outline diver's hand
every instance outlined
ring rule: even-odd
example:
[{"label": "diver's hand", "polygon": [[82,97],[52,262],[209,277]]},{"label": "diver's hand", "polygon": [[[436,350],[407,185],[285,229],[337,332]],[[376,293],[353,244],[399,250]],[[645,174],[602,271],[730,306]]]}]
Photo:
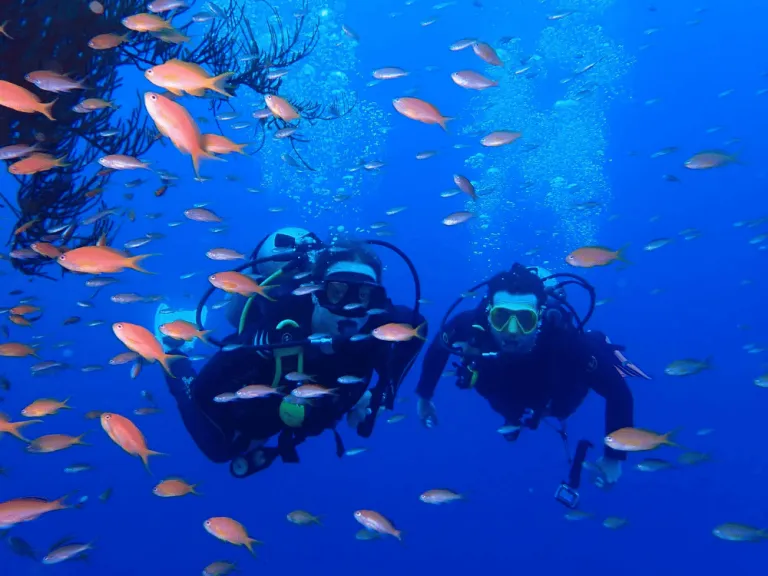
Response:
[{"label": "diver's hand", "polygon": [[357,403],[347,414],[346,419],[348,424],[351,428],[355,428],[364,421],[367,416],[371,411],[369,408],[370,401],[372,396],[370,391],[366,391]]},{"label": "diver's hand", "polygon": [[428,428],[434,428],[438,423],[436,409],[434,403],[430,400],[419,398],[417,402],[417,410],[418,416],[423,425]]},{"label": "diver's hand", "polygon": [[595,484],[600,488],[608,488],[615,484],[620,478],[622,474],[622,466],[621,461],[612,459],[607,457],[600,457],[596,463],[599,473],[595,480]]}]

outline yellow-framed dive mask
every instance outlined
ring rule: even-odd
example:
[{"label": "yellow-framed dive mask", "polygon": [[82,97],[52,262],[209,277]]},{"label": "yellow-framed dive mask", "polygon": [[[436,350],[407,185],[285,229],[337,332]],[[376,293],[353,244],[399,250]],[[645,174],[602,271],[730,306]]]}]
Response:
[{"label": "yellow-framed dive mask", "polygon": [[507,332],[512,334],[519,333],[527,335],[530,334],[536,330],[539,322],[539,313],[537,309],[529,303],[519,302],[504,302],[493,306],[489,311],[488,318],[490,326],[497,332]]}]

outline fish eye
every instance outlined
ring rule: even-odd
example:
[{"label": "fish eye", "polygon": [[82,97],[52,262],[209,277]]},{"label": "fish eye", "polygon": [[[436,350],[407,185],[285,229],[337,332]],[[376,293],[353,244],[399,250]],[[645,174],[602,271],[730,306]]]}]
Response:
[{"label": "fish eye", "polygon": [[154,94],[153,93],[150,97],[151,100],[155,101],[157,100],[157,96]]},{"label": "fish eye", "polygon": [[203,523],[207,526],[210,526],[211,525],[211,521],[209,520],[207,520]]},{"label": "fish eye", "polygon": [[210,280],[214,280],[216,279],[216,275],[214,274],[209,277]]},{"label": "fish eye", "polygon": [[146,72],[146,74],[150,75],[153,74],[153,69],[148,69]]},{"label": "fish eye", "polygon": [[115,325],[115,328],[118,329],[122,329],[123,327],[124,326],[120,323],[119,323]]},{"label": "fish eye", "polygon": [[105,420],[110,420],[111,418],[111,414],[105,414],[104,417]]}]

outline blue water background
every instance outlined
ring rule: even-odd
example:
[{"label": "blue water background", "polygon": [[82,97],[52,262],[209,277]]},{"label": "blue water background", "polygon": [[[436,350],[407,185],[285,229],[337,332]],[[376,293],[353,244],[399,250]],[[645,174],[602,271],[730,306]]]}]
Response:
[{"label": "blue water background", "polygon": [[[611,303],[597,310],[592,324],[629,348],[627,355],[655,377],[651,382],[633,381],[637,425],[663,432],[682,426],[681,444],[713,455],[712,463],[648,475],[631,469],[639,459],[631,456],[620,484],[610,492],[584,487],[584,509],[596,513],[597,520],[568,523],[551,495],[566,471],[560,439],[545,427],[509,445],[494,430],[503,422],[476,396],[442,380],[436,399],[442,425],[428,432],[417,423],[413,389],[421,367],[419,362],[402,387],[404,421],[390,426],[381,420],[372,439],[361,443],[343,423],[340,428],[349,447],[366,445],[368,453],[337,461],[330,433],[301,446],[301,465],[277,465],[243,482],[203,458],[187,435],[157,366],[150,366],[133,382],[125,365],[94,373],[68,372],[52,377],[31,378],[27,360],[3,359],[2,371],[14,383],[2,409],[14,415],[37,397],[71,397],[72,410],[25,429],[28,434],[88,432],[89,446],[49,455],[28,455],[14,438],[0,441],[0,464],[11,471],[0,483],[1,499],[34,495],[53,498],[76,490],[91,497],[84,509],[58,512],[12,530],[42,550],[65,534],[96,543],[89,563],[39,566],[0,547],[1,574],[198,574],[213,559],[234,559],[245,574],[482,574],[508,572],[619,574],[759,574],[764,570],[765,546],[722,542],[710,535],[714,525],[730,521],[768,527],[763,491],[766,481],[765,392],[751,382],[767,370],[764,354],[746,354],[744,343],[766,344],[764,296],[768,253],[746,242],[767,228],[734,228],[735,221],[768,216],[765,169],[768,96],[754,95],[768,86],[767,63],[759,53],[768,7],[759,1],[709,5],[699,26],[686,26],[699,4],[687,1],[649,11],[647,2],[616,5],[602,16],[605,27],[637,61],[626,79],[632,97],[618,98],[608,108],[610,131],[606,170],[613,192],[612,204],[600,217],[598,243],[614,247],[629,244],[630,267],[587,270],[584,274]],[[155,165],[184,175],[180,184],[158,200],[150,183],[139,189],[132,204],[139,218],[123,225],[117,244],[155,230],[169,234],[150,248],[164,255],[145,261],[156,277],[126,271],[119,285],[103,291],[94,309],[78,309],[73,302],[91,296],[81,277],[69,275],[57,283],[3,276],[3,290],[21,288],[40,297],[46,311],[33,333],[44,334],[43,358],[64,359],[52,342],[74,339],[74,366],[105,362],[123,349],[110,330],[114,320],[152,325],[155,305],[116,305],[106,295],[119,292],[166,295],[171,306],[192,307],[207,286],[206,274],[228,268],[205,259],[205,250],[221,245],[247,252],[266,233],[282,225],[300,224],[324,234],[330,225],[356,226],[339,213],[302,221],[299,206],[285,201],[286,212],[269,214],[265,207],[282,203],[279,189],[254,197],[243,190],[259,181],[259,161],[234,157],[226,164],[203,163],[203,173],[216,178],[202,185],[191,180],[191,163],[170,147],[155,146],[147,156]],[[420,273],[432,335],[449,302],[480,278],[469,261],[470,228],[442,226],[448,202],[437,197],[466,152],[454,149],[424,164],[412,160],[417,150],[448,147],[457,136],[392,115],[382,184],[376,197],[360,196],[371,222],[393,205],[406,204],[393,241],[409,253]],[[369,70],[386,65],[409,67],[440,66],[441,72],[419,83],[419,96],[436,104],[459,125],[469,96],[451,83],[448,71],[478,65],[472,53],[449,53],[447,44],[471,33],[493,41],[503,34],[535,38],[555,4],[518,8],[519,19],[506,22],[488,15],[504,12],[489,0],[482,11],[461,2],[428,29],[416,23],[433,12],[421,5],[418,18],[382,19],[395,3],[350,3],[345,21],[360,34],[361,91]],[[171,455],[152,459],[153,476],[109,440],[95,421],[84,421],[84,410],[109,410],[128,415],[140,405],[139,390],[151,389],[164,413],[136,418],[152,448]],[[215,540],[201,526],[206,517],[236,517],[263,545],[254,560],[246,551]],[[404,530],[404,541],[358,542],[353,512],[361,507],[381,511]],[[682,160],[734,136],[744,164],[706,172],[685,171]],[[603,434],[602,399],[591,397],[569,423],[572,435],[599,442]],[[210,234],[208,225],[188,221],[175,230],[164,225],[203,200],[227,220],[227,234]],[[161,500],[151,493],[157,480],[176,474],[198,484],[203,496]],[[663,367],[677,358],[713,356],[715,369],[685,380],[664,377]],[[411,283],[403,265],[387,256],[386,285],[399,303],[412,299]],[[418,494],[438,486],[467,493],[467,501],[440,507],[422,505]],[[640,248],[653,238],[673,236],[689,226],[702,230],[703,237],[648,253]],[[295,508],[322,515],[323,527],[296,527],[284,519]],[[135,174],[112,178],[109,205],[124,205],[122,184]],[[599,524],[609,514],[628,518],[629,526],[614,533]],[[374,87],[384,108],[400,91],[395,84]],[[95,465],[93,472],[68,476],[61,469],[80,460]],[[560,95],[551,81],[539,96],[544,107]],[[564,270],[563,252],[546,253],[551,269]],[[651,161],[650,153],[673,144],[681,152]],[[499,270],[523,255],[498,253]],[[80,326],[62,327],[62,319],[75,314],[84,318]],[[26,342],[30,331],[12,326],[12,336]],[[115,490],[106,504],[95,498],[108,486]],[[159,222],[140,217],[147,212],[164,212]],[[126,87],[131,90],[152,88],[142,79]],[[663,173],[677,174],[682,183],[663,182]],[[108,323],[89,329],[84,322],[98,319]],[[711,436],[696,436],[699,428],[715,428]],[[675,458],[676,451],[664,448],[657,456]],[[240,175],[240,183],[223,180],[224,174]],[[203,272],[188,280],[178,280],[181,273]],[[654,27],[662,29],[649,39],[642,31]],[[651,97],[662,99],[655,107],[642,104]],[[721,125],[725,130],[707,135],[706,128]],[[735,93],[722,99],[717,94],[733,87]]]}]

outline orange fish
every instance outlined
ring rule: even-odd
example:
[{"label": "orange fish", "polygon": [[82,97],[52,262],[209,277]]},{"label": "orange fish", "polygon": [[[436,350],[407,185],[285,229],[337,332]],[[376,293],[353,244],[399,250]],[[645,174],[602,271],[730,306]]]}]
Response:
[{"label": "orange fish", "polygon": [[43,153],[34,153],[8,166],[8,171],[15,175],[31,175],[47,171],[57,167],[65,167],[70,165],[67,163],[63,162],[64,156],[57,158],[49,154]]},{"label": "orange fish", "polygon": [[373,330],[372,334],[376,339],[389,342],[401,342],[408,341],[415,337],[425,341],[426,337],[420,332],[426,327],[427,323],[425,322],[414,329],[410,324],[400,323],[388,323]]},{"label": "orange fish", "polygon": [[178,478],[168,478],[157,485],[153,490],[154,494],[161,497],[178,497],[190,494],[199,495],[199,493],[195,491],[196,485],[191,485],[182,479]]},{"label": "orange fish", "polygon": [[316,524],[321,525],[320,517],[313,515],[306,511],[302,510],[296,510],[287,514],[287,520],[292,523],[298,525],[305,525]]},{"label": "orange fish", "polygon": [[201,158],[219,159],[202,148],[202,138],[198,127],[189,113],[184,107],[164,96],[148,91],[143,98],[148,112],[154,121],[160,133],[170,139],[180,152],[191,155],[196,176],[199,177],[199,162]]},{"label": "orange fish", "polygon": [[211,223],[212,222],[222,222],[222,218],[210,210],[203,208],[192,208],[184,211],[184,215],[191,220],[201,222]]},{"label": "orange fish", "polygon": [[141,260],[159,254],[148,254],[133,256],[128,256],[122,252],[107,246],[85,246],[71,250],[57,258],[57,262],[66,269],[75,272],[92,274],[113,273],[120,272],[127,268],[147,274],[154,274],[137,265]]},{"label": "orange fish", "polygon": [[10,314],[9,319],[13,324],[24,327],[31,327],[32,325],[31,321],[20,315]]},{"label": "orange fish", "polygon": [[604,440],[605,444],[614,450],[623,451],[645,451],[654,449],[662,445],[666,445],[674,447],[683,448],[670,440],[671,438],[677,431],[677,430],[661,435],[651,431],[633,428],[622,428],[606,436]]},{"label": "orange fish", "polygon": [[231,518],[225,517],[211,517],[203,523],[206,531],[217,538],[226,542],[240,546],[243,545],[255,556],[253,548],[253,544],[263,544],[263,543],[250,537],[243,525]]},{"label": "orange fish", "polygon": [[109,360],[109,365],[121,365],[136,360],[139,356],[136,352],[130,351],[118,354]]},{"label": "orange fish", "polygon": [[442,489],[432,489],[434,490],[429,490],[420,495],[419,499],[425,503],[438,505],[464,499],[464,496],[456,493],[450,490]]},{"label": "orange fish", "polygon": [[172,355],[166,354],[161,344],[150,331],[141,326],[124,322],[113,323],[113,332],[122,343],[131,350],[139,354],[142,358],[150,363],[158,361],[169,375],[174,377],[170,369],[169,365],[171,361],[181,358],[186,358],[182,355]]},{"label": "orange fish", "polygon": [[160,325],[159,330],[162,334],[178,340],[190,341],[196,338],[207,344],[211,343],[204,337],[212,331],[210,330],[198,330],[196,326],[190,322],[178,319],[172,322]]},{"label": "orange fish", "polygon": [[615,251],[608,248],[597,246],[586,246],[578,249],[569,254],[565,259],[566,263],[570,264],[571,266],[583,268],[589,268],[599,266],[604,266],[618,260],[626,263],[630,263],[624,259],[623,251],[627,248],[623,247]]},{"label": "orange fish", "polygon": [[359,510],[354,512],[354,516],[356,520],[369,530],[382,534],[387,534],[393,536],[402,542],[402,535],[401,531],[396,529],[390,521],[382,515],[377,512],[369,510]]},{"label": "orange fish", "polygon": [[127,17],[122,20],[123,25],[130,30],[141,32],[156,32],[162,30],[172,30],[174,29],[170,22],[158,16],[147,13],[141,13]]},{"label": "orange fish", "polygon": [[9,357],[15,357],[19,358],[24,357],[31,356],[39,358],[35,350],[30,346],[19,343],[11,343],[0,344],[0,356]]},{"label": "orange fish", "polygon": [[232,76],[234,72],[226,72],[217,76],[212,76],[197,64],[186,62],[176,59],[172,59],[162,64],[145,70],[145,77],[154,84],[167,90],[177,96],[182,96],[185,92],[195,96],[203,96],[207,89],[229,97],[233,96],[226,91],[225,86],[227,79]]},{"label": "orange fish", "polygon": [[257,294],[271,301],[275,301],[268,296],[266,292],[275,286],[262,286],[247,276],[241,273],[232,271],[215,273],[208,278],[212,285],[229,293],[233,293],[248,297]]},{"label": "orange fish", "polygon": [[689,169],[699,170],[717,168],[733,163],[739,163],[738,154],[730,154],[726,152],[718,150],[711,150],[698,153],[693,156],[689,159],[685,161],[684,166]]},{"label": "orange fish", "polygon": [[76,437],[63,434],[51,434],[42,436],[30,442],[26,449],[29,453],[50,453],[60,451],[75,445],[88,445],[81,440],[86,433]]},{"label": "orange fish", "polygon": [[19,523],[35,520],[42,515],[54,511],[70,508],[65,502],[67,495],[51,502],[41,498],[18,498],[0,503],[0,528],[7,529]]},{"label": "orange fish", "polygon": [[237,566],[233,563],[225,561],[215,561],[210,564],[205,568],[203,572],[203,576],[224,576],[233,572],[237,569]]},{"label": "orange fish", "polygon": [[496,66],[503,66],[503,63],[498,56],[495,50],[489,45],[483,42],[477,42],[472,45],[473,50],[477,56],[489,64]]},{"label": "orange fish", "polygon": [[129,39],[131,33],[129,32],[122,36],[111,33],[101,34],[94,37],[89,40],[88,45],[91,48],[95,50],[103,50],[115,48],[119,46],[127,40]]},{"label": "orange fish", "polygon": [[410,97],[397,98],[393,100],[393,105],[398,112],[408,118],[428,124],[437,124],[447,131],[446,123],[454,118],[443,116],[436,107],[429,103],[419,99]]},{"label": "orange fish", "polygon": [[32,305],[23,304],[15,307],[10,310],[10,314],[24,315],[40,311],[40,308]]},{"label": "orange fish", "polygon": [[288,101],[281,97],[276,95],[265,95],[264,97],[267,108],[271,111],[274,116],[278,117],[287,122],[290,122],[300,118],[299,114],[293,106]]},{"label": "orange fish", "polygon": [[62,251],[58,248],[50,243],[42,242],[35,242],[30,245],[30,248],[40,255],[50,258],[56,258],[61,255]]},{"label": "orange fish", "polygon": [[470,180],[464,176],[458,174],[454,174],[453,179],[458,188],[463,192],[469,196],[474,200],[477,200],[477,195],[474,187]]},{"label": "orange fish", "polygon": [[202,134],[202,145],[205,150],[210,153],[221,154],[227,154],[232,152],[236,152],[244,155],[248,154],[243,150],[248,144],[236,144],[226,137],[216,134]]},{"label": "orange fish", "polygon": [[498,86],[498,82],[490,79],[476,72],[469,70],[464,70],[452,73],[451,77],[454,82],[459,86],[467,89],[471,89],[480,91],[488,88]]},{"label": "orange fish", "polygon": [[23,233],[25,232],[35,224],[38,220],[38,218],[34,218],[34,219],[20,226],[14,231],[14,235],[18,235]]},{"label": "orange fish", "polygon": [[56,120],[52,114],[52,108],[57,99],[49,103],[42,103],[38,96],[22,87],[7,81],[0,80],[0,105],[14,110],[18,112],[29,113],[38,113],[42,114],[52,121]]},{"label": "orange fish", "polygon": [[497,147],[512,143],[523,136],[520,132],[508,131],[496,131],[487,135],[480,140],[482,146],[489,147]]},{"label": "orange fish", "polygon": [[42,417],[56,414],[60,409],[72,409],[67,404],[69,397],[62,402],[52,399],[43,398],[36,400],[22,410],[21,414],[26,417]]},{"label": "orange fish", "polygon": [[32,420],[17,422],[11,422],[8,416],[0,412],[0,435],[7,433],[25,442],[29,442],[29,440],[20,434],[19,429],[30,424],[42,422],[42,420]]},{"label": "orange fish", "polygon": [[135,409],[133,413],[140,416],[146,415],[150,415],[158,413],[161,411],[159,408],[153,407],[144,407]]},{"label": "orange fish", "polygon": [[142,460],[148,472],[151,472],[149,467],[148,458],[155,455],[163,455],[163,453],[148,449],[145,438],[139,429],[128,419],[118,414],[112,413],[103,413],[100,418],[102,427],[111,439],[126,452],[133,456],[139,456]]},{"label": "orange fish", "polygon": [[282,388],[273,388],[267,385],[253,384],[252,385],[248,385],[236,391],[236,398],[245,399],[263,398],[272,395],[282,395]]}]

